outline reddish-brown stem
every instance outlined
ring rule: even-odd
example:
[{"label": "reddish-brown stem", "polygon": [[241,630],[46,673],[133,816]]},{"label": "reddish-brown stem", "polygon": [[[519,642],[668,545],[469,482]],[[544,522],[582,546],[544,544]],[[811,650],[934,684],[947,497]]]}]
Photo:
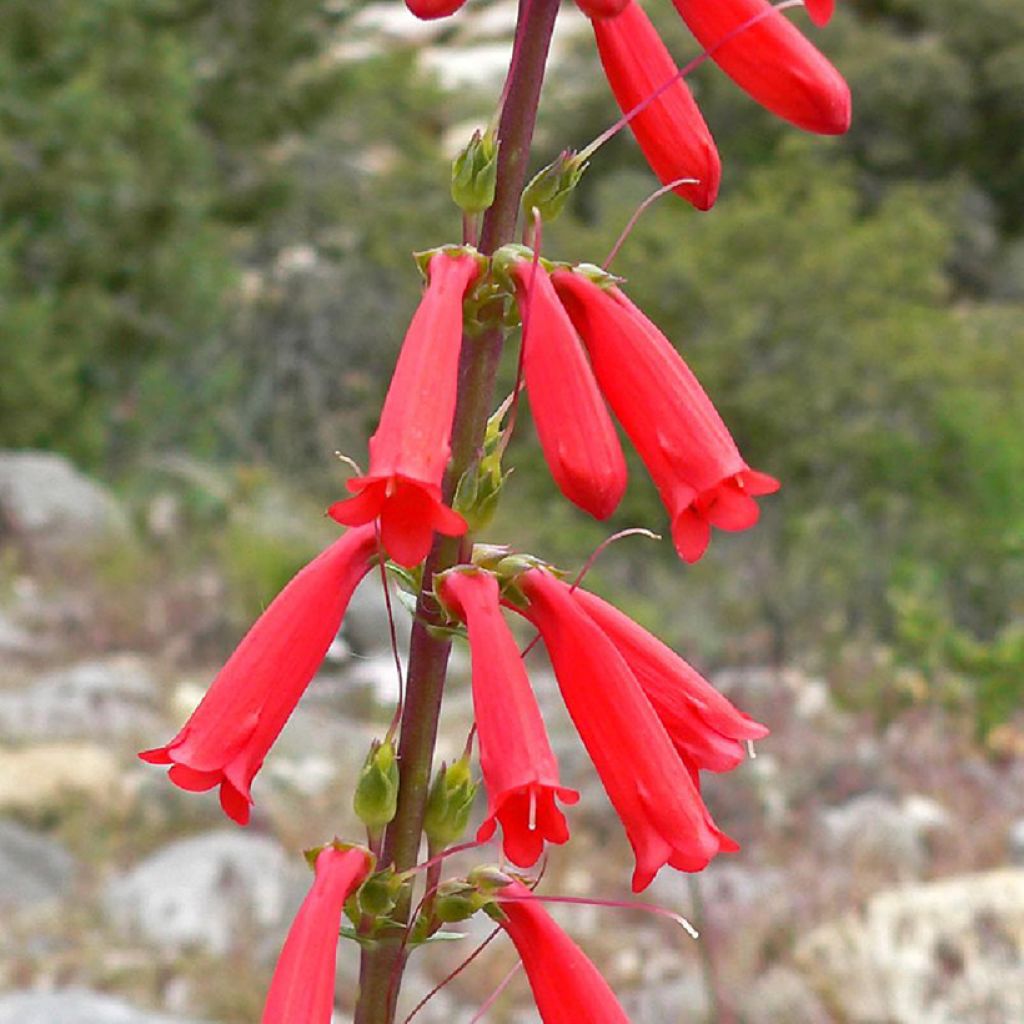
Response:
[{"label": "reddish-brown stem", "polygon": [[[418,860],[426,801],[451,641],[430,628],[442,622],[432,594],[432,575],[457,563],[468,554],[469,540],[438,537],[427,563],[412,631],[398,753],[400,782],[397,812],[385,835],[381,861],[403,871],[414,866]],[[486,255],[513,239],[549,48],[559,0],[520,0],[513,64],[505,88],[498,133],[500,143],[495,201],[483,218],[479,248]],[[504,338],[500,329],[464,339],[460,363],[458,397],[451,438],[452,456],[444,487],[445,498],[450,501],[460,478],[477,459],[494,394],[496,375]],[[393,1024],[399,986],[391,981],[402,976],[405,953],[397,941],[383,941],[373,949],[363,949],[355,1024]],[[408,889],[392,915],[404,924],[411,910],[411,893]]]}]

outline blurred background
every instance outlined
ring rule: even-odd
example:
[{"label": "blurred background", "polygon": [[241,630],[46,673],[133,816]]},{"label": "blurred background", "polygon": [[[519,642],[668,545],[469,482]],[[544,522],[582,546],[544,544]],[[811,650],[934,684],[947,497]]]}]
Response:
[{"label": "blurred background", "polygon": [[[489,116],[507,60],[515,3],[473,0],[451,21],[418,23],[401,4],[313,0],[1,0],[0,10],[0,814],[0,1024],[243,1024],[257,1020],[280,941],[309,879],[298,851],[353,827],[349,789],[368,742],[389,719],[395,684],[379,582],[362,588],[327,664],[257,780],[255,823],[243,832],[225,822],[211,797],[182,795],[132,754],[170,738],[249,623],[304,561],[336,533],[321,515],[346,478],[335,449],[361,461],[420,282],[410,252],[459,239],[459,221],[446,196],[450,157]],[[696,919],[705,932],[700,944],[645,916],[584,907],[559,916],[605,970],[637,1024],[1012,1024],[1024,1018],[1024,6],[1018,0],[849,0],[824,32],[793,15],[850,80],[855,126],[842,140],[809,138],[767,116],[711,65],[691,79],[726,166],[719,205],[704,216],[668,197],[642,219],[615,263],[631,295],[679,346],[716,401],[750,463],[784,481],[755,531],[717,536],[701,564],[684,568],[665,543],[630,537],[604,553],[588,580],[694,661],[773,732],[752,761],[706,785],[715,819],[744,845],[696,881],[663,872],[649,896]],[[610,525],[590,522],[556,494],[524,417],[504,510],[488,535],[575,569],[608,533],[631,525],[665,529],[663,511],[638,462],[626,500]],[[583,789],[571,846],[550,858],[548,892],[624,897],[629,853],[540,659],[532,665],[568,783]],[[546,256],[600,262],[653,181],[631,139],[621,136],[598,154],[568,212],[545,232]],[[566,146],[581,147],[617,117],[584,19],[564,9],[538,131],[537,167]],[[513,961],[495,947],[424,1008],[417,1021],[468,1021]],[[470,939],[413,958],[408,1010],[487,932],[474,923]],[[461,655],[447,702],[442,756],[460,749],[471,715]],[[646,5],[681,63],[697,51],[667,2]],[[487,1017],[506,1024],[534,1021],[521,977]],[[356,950],[339,953],[338,1021],[347,1020],[356,984]]]}]

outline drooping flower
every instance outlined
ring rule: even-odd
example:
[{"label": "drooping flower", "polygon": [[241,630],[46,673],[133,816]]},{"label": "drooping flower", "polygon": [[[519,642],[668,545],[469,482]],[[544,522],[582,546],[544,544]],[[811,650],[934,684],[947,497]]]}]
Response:
[{"label": "drooping flower", "polygon": [[637,3],[631,1],[617,17],[594,18],[592,22],[600,56],[610,85],[623,114],[627,114],[668,82],[673,83],[628,123],[655,175],[665,184],[684,178],[694,178],[698,184],[681,184],[673,190],[701,210],[708,210],[715,202],[721,178],[721,163],[714,140],[685,81],[678,74],[677,65],[645,13]]},{"label": "drooping flower", "polygon": [[519,867],[533,866],[543,851],[545,841],[561,845],[569,839],[569,829],[555,798],[571,805],[579,800],[579,793],[560,784],[558,766],[516,642],[500,611],[498,584],[492,575],[479,571],[454,571],[443,576],[438,591],[445,603],[467,624],[472,658],[472,691],[482,772],[488,796],[488,814],[476,837],[484,842],[494,834],[498,822],[502,825],[504,854]]},{"label": "drooping flower", "polygon": [[696,562],[708,547],[712,525],[732,532],[749,528],[758,521],[759,509],[755,497],[774,492],[780,485],[771,477],[750,469],[703,388],[668,339],[615,287],[602,288],[581,271],[558,270],[551,276],[557,292],[587,348],[599,386],[647,467],[670,514],[673,539],[679,555],[688,562]]},{"label": "drooping flower", "polygon": [[811,20],[820,27],[825,26],[830,20],[834,13],[835,0],[804,0],[804,5]]},{"label": "drooping flower", "polygon": [[517,584],[530,605],[523,613],[539,630],[547,648],[566,707],[624,826],[637,861],[632,881],[634,891],[644,890],[664,864],[686,871],[701,871],[718,852],[735,850],[737,845],[715,826],[697,790],[694,778],[676,752],[673,743],[627,663],[606,634],[571,595],[569,586],[542,569],[529,570],[518,577]]},{"label": "drooping flower", "polygon": [[381,541],[388,554],[403,567],[414,567],[426,557],[435,531],[456,537],[466,531],[465,520],[441,501],[441,482],[450,454],[450,438],[456,398],[458,365],[462,339],[462,301],[479,271],[478,257],[462,250],[438,250],[429,261],[427,288],[409,327],[384,404],[378,428],[369,443],[370,465],[368,474],[349,480],[347,486],[355,496],[332,505],[328,513],[338,522],[354,527],[380,518]]},{"label": "drooping flower", "polygon": [[590,592],[576,587],[572,596],[613,642],[638,681],[681,756],[695,768],[720,772],[735,768],[744,758],[743,741],[761,739],[770,731],[739,710],[682,658],[623,612]]},{"label": "drooping flower", "polygon": [[465,4],[467,0],[406,0],[406,5],[409,11],[421,20],[434,20],[450,16],[460,9]]},{"label": "drooping flower", "polygon": [[[673,0],[679,13],[700,44],[711,52],[712,59],[756,101],[777,115],[808,131],[821,134],[841,134],[848,130],[851,117],[851,93],[841,74],[780,12],[773,10],[769,0]],[[829,5],[820,1],[811,5],[820,17]],[[762,20],[737,31],[761,14]],[[722,43],[734,31],[734,37]]]},{"label": "drooping flower", "polygon": [[317,855],[315,866],[316,877],[289,931],[276,966],[260,1024],[331,1024],[334,1004],[336,961],[339,929],[345,901],[364,881],[373,863],[367,851],[357,847],[343,851],[330,844]]},{"label": "drooping flower", "polygon": [[591,19],[600,18],[610,18],[618,16],[633,0],[576,0],[578,7],[582,13]]},{"label": "drooping flower", "polygon": [[524,332],[524,375],[534,422],[549,469],[560,490],[568,499],[598,519],[608,518],[621,500],[627,481],[627,468],[618,436],[576,331],[560,303],[545,269],[525,259],[514,261],[508,270],[515,283],[518,305],[528,323]]},{"label": "drooping flower", "polygon": [[205,791],[220,785],[220,802],[226,814],[243,826],[249,821],[252,780],[317,670],[337,632],[353,590],[370,569],[377,552],[376,531],[372,525],[349,530],[300,571],[262,613],[216,677],[207,693],[178,734],[167,745],[138,754],[146,762],[170,766],[169,780],[187,791]]},{"label": "drooping flower", "polygon": [[582,951],[556,923],[540,903],[521,882],[514,882],[497,892],[496,901],[505,917],[499,923],[515,945],[521,959],[538,1010],[544,1024],[629,1024],[629,1019],[605,979]]}]

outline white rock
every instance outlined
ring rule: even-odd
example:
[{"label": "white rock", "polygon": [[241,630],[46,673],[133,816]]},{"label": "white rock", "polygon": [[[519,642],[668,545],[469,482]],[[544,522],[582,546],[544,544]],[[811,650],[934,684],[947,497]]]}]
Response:
[{"label": "white rock", "polygon": [[838,1009],[840,1018],[850,1024],[965,1024],[976,1021],[988,1024],[1019,1024],[1024,1018],[1024,870],[1008,869],[880,893],[868,901],[863,915],[851,915],[815,930],[798,945],[796,958],[823,1000]]},{"label": "white rock", "polygon": [[54,453],[37,451],[0,451],[0,523],[16,536],[55,550],[77,547],[84,542],[123,537],[129,533],[128,518],[116,498],[101,485],[80,473],[67,459]]},{"label": "white rock", "polygon": [[0,819],[0,910],[7,911],[24,909],[57,902],[67,894],[71,886],[75,870],[75,863],[72,857],[60,844],[13,821]]},{"label": "white rock", "polygon": [[57,805],[70,794],[83,795],[96,804],[109,805],[120,801],[124,796],[123,769],[117,758],[109,749],[90,743],[40,743],[29,747],[7,748],[0,746],[0,810],[25,810],[36,811]]},{"label": "white rock", "polygon": [[137,656],[126,654],[80,663],[39,676],[24,687],[0,692],[0,739],[84,739],[142,735],[158,728],[161,724],[156,709],[157,683],[147,663]]},{"label": "white rock", "polygon": [[194,1024],[184,1019],[140,1010],[123,1001],[83,989],[74,988],[51,992],[22,991],[0,996],[0,1024]]},{"label": "white rock", "polygon": [[139,937],[164,950],[175,951],[196,948],[220,955],[228,953],[242,938],[251,939],[253,929],[264,934],[286,929],[308,879],[299,858],[289,856],[279,844],[265,837],[218,830],[172,843],[151,856],[124,875],[109,881],[104,896],[105,907],[114,924],[128,937]]}]

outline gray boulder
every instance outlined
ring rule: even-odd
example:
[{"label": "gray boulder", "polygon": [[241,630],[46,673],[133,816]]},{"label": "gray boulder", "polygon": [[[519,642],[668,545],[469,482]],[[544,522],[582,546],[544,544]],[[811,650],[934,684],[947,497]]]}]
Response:
[{"label": "gray boulder", "polygon": [[90,739],[153,734],[162,731],[161,720],[156,710],[158,685],[150,669],[141,658],[131,655],[119,656],[84,662],[44,674],[22,688],[0,692],[0,738],[20,740]]},{"label": "gray boulder", "polygon": [[67,895],[73,882],[76,866],[73,858],[61,845],[11,820],[0,819],[0,911],[16,911],[52,904]]},{"label": "gray boulder", "polygon": [[65,458],[54,453],[35,451],[0,451],[0,533],[9,533],[32,544],[56,550],[79,547],[82,543],[125,537],[129,532],[128,517],[118,501],[106,488],[82,474]]},{"label": "gray boulder", "polygon": [[80,988],[73,988],[50,992],[21,991],[0,996],[0,1024],[198,1024],[179,1018],[140,1010],[123,1001]]},{"label": "gray boulder", "polygon": [[113,923],[127,938],[140,938],[165,951],[200,949],[221,956],[236,948],[264,945],[268,937],[284,933],[311,878],[299,858],[291,856],[270,838],[220,830],[171,843],[126,873],[109,881],[103,898],[106,910]]}]

